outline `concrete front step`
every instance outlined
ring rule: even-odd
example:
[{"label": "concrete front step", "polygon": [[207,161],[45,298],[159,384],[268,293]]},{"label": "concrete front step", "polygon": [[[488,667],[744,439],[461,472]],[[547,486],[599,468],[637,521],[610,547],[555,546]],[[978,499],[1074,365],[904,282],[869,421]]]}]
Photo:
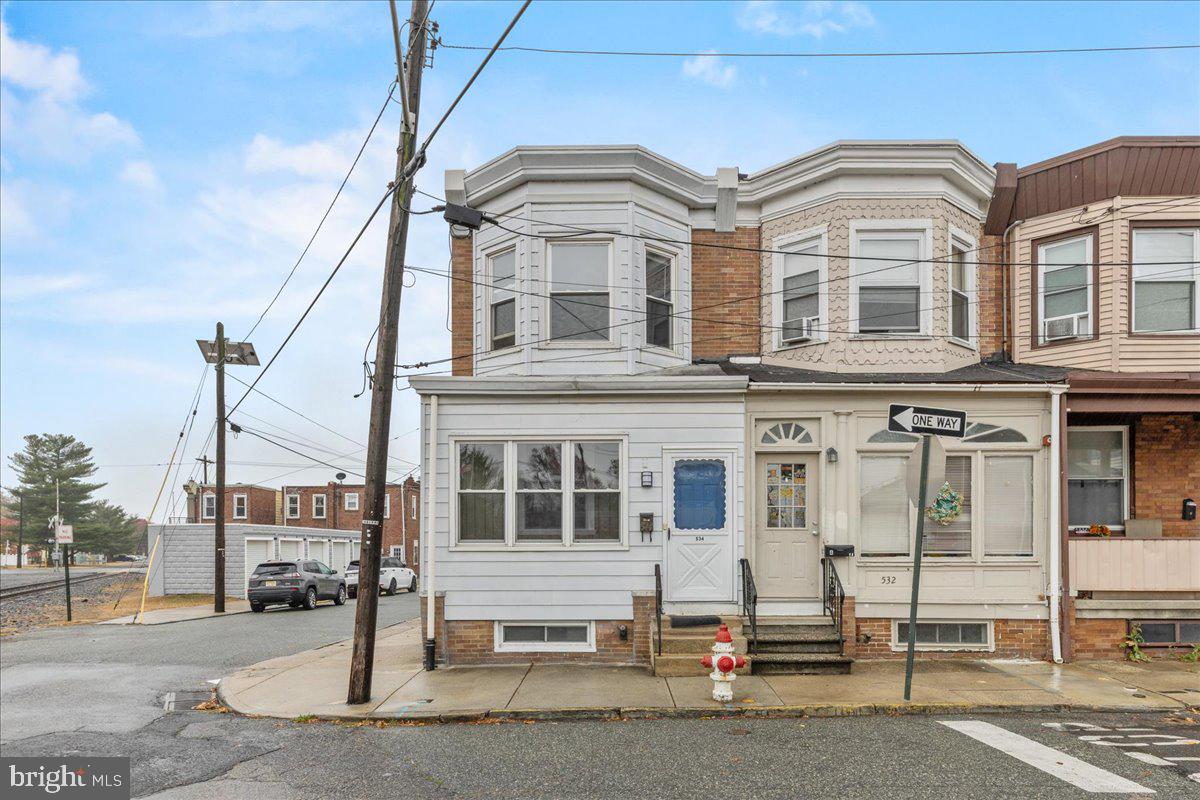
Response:
[{"label": "concrete front step", "polygon": [[[663,656],[654,656],[654,675],[662,677],[708,676],[711,670],[702,666],[700,662],[701,654],[668,654],[664,652]],[[747,655],[745,668],[735,670],[739,674],[749,674],[752,669],[752,658]]]},{"label": "concrete front step", "polygon": [[850,674],[853,659],[837,654],[813,653],[756,653],[753,659],[751,672],[756,675],[779,674]]},{"label": "concrete front step", "polygon": [[[684,634],[679,631],[664,631],[662,642],[663,654],[686,654],[700,656],[711,653],[715,635],[715,631],[708,634]],[[733,635],[732,642],[735,652],[741,654],[748,653],[748,642],[745,636]]]},{"label": "concrete front step", "polygon": [[[662,617],[662,624],[664,635],[669,631],[674,631],[681,634],[690,635],[707,632],[711,636],[715,635],[720,623],[692,626],[673,627],[671,623],[671,615],[665,613]],[[738,636],[743,624],[743,618],[739,616],[719,616],[720,622],[726,624],[733,635]]]},{"label": "concrete front step", "polygon": [[[757,634],[759,638],[768,637],[780,637],[787,636],[799,638],[818,638],[837,637],[839,631],[832,625],[826,624],[822,625],[808,624],[790,624],[774,623],[765,625],[760,622],[757,627]],[[745,631],[749,636],[752,630],[747,625]]]},{"label": "concrete front step", "polygon": [[780,653],[787,653],[806,654],[811,653],[842,654],[841,641],[835,636],[819,638],[793,637],[760,637],[754,644],[753,652],[757,654]]}]

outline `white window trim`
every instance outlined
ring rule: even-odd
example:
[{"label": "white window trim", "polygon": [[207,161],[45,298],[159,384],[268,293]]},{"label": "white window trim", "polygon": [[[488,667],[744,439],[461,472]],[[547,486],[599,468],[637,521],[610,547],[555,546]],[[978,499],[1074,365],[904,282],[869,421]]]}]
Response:
[{"label": "white window trim", "polygon": [[[968,256],[978,251],[978,240],[959,228],[950,225],[946,250],[947,264],[946,279],[947,283],[946,332],[950,341],[977,351],[979,347],[978,316],[979,297],[978,288],[978,265],[970,262],[979,260]],[[954,336],[953,315],[953,282],[952,278],[953,268],[952,253],[956,245],[965,251],[965,274],[967,285],[962,289],[967,298],[968,332],[969,339],[964,340]]]},{"label": "white window trim", "polygon": [[[995,652],[995,629],[994,620],[941,618],[939,619],[919,619],[918,624],[926,623],[937,624],[984,624],[986,632],[985,642],[978,644],[924,644],[918,641],[915,645],[915,650],[933,652]],[[907,639],[898,642],[898,627],[900,623],[908,623],[907,619],[891,619],[890,648],[892,652],[905,652],[907,648]]]},{"label": "white window trim", "polygon": [[1187,229],[1179,226],[1165,226],[1157,228],[1149,225],[1132,228],[1130,238],[1130,273],[1131,277],[1130,322],[1131,332],[1143,335],[1200,335],[1200,305],[1200,222],[1198,222],[1193,234],[1193,306],[1192,330],[1143,330],[1137,328],[1136,295],[1139,282],[1182,282],[1188,280],[1185,272],[1163,278],[1145,278],[1139,279],[1136,275],[1136,240],[1139,233],[1163,231],[1173,231],[1177,232]]},{"label": "white window trim", "polygon": [[[312,515],[313,519],[325,519],[327,514],[328,507],[326,495],[323,493],[319,493],[312,496]],[[321,500],[321,514],[317,513],[318,498]]]},{"label": "white window trim", "polygon": [[403,546],[399,545],[394,545],[390,547],[389,553],[389,557],[394,558],[399,558],[404,560]]},{"label": "white window trim", "polygon": [[[1069,434],[1073,431],[1120,431],[1122,435],[1122,520],[1129,519],[1130,482],[1129,443],[1129,426],[1117,425],[1099,426],[1083,425],[1073,426],[1067,426],[1068,444],[1069,451]],[[1072,527],[1068,525],[1069,532],[1086,531],[1088,527],[1077,525]],[[1111,530],[1124,531],[1126,526],[1122,523],[1118,525],[1109,525]],[[1068,482],[1072,480],[1102,480],[1073,477],[1068,473],[1066,477]]]},{"label": "white window trim", "polygon": [[828,330],[831,326],[828,305],[828,233],[827,226],[819,226],[774,238],[771,250],[780,251],[817,241],[819,256],[814,259],[818,273],[818,311],[819,315],[818,330],[809,342],[783,342],[784,313],[783,308],[783,289],[785,254],[778,251],[772,254],[772,320],[774,349],[779,350],[802,347],[828,340]]},{"label": "white window trim", "polygon": [[[522,284],[520,251],[516,240],[508,239],[502,243],[489,248],[482,253],[483,263],[483,284],[482,290],[483,298],[483,350],[489,355],[511,351],[520,346],[520,326],[523,295],[518,292]],[[514,284],[513,288],[514,318],[514,344],[496,349],[492,348],[493,337],[492,333],[493,315],[493,275],[492,260],[510,251],[514,252]]]},{"label": "white window trim", "polygon": [[[680,344],[681,322],[678,307],[680,301],[679,270],[681,260],[679,252],[659,245],[652,246],[646,245],[641,247],[640,267],[642,288],[642,338],[647,348],[666,353],[674,353]],[[670,345],[665,347],[651,343],[648,336],[647,323],[649,319],[649,302],[651,298],[648,286],[648,256],[650,252],[665,257],[670,261],[670,287],[671,297],[669,301],[654,297],[653,299],[669,306],[669,315]],[[613,292],[610,288],[610,301]]]},{"label": "white window trim", "polygon": [[[615,327],[614,315],[615,311],[614,295],[617,291],[615,277],[615,239],[607,237],[572,239],[568,242],[558,243],[558,246],[564,246],[587,244],[603,244],[607,246],[608,264],[606,283],[606,291],[608,295],[605,338],[589,340],[560,340],[552,339],[553,334],[551,318],[553,287],[553,263],[552,254],[556,244],[548,240],[544,246],[545,275],[544,284],[546,297],[542,304],[543,321],[540,346],[555,349],[577,349],[614,348],[618,347],[618,340],[614,338],[614,332],[619,334],[620,329]],[[578,293],[588,293],[588,288],[595,288],[598,292],[599,287],[578,286]],[[620,233],[614,232],[614,237]]]},{"label": "white window trim", "polygon": [[[1091,231],[1077,235],[1037,245],[1038,293],[1037,299],[1038,307],[1037,329],[1034,333],[1039,346],[1051,345],[1090,339],[1095,337],[1098,330],[1099,320],[1095,318],[1094,282],[1096,237]],[[1046,266],[1044,252],[1047,247],[1058,246],[1078,240],[1086,241],[1085,257],[1086,293],[1085,312],[1089,320],[1087,334],[1070,339],[1052,340],[1046,338],[1045,333],[1046,316],[1045,311],[1045,280]]]},{"label": "white window trim", "polygon": [[[977,443],[965,442],[946,447],[946,456],[968,456],[972,457],[971,476],[972,484],[971,555],[951,556],[933,556],[923,553],[922,568],[984,567],[1041,563],[1043,548],[1042,497],[1037,488],[1042,479],[1040,450],[1029,443]],[[1033,544],[1031,555],[986,555],[984,507],[986,495],[984,464],[987,457],[1010,457],[1031,456],[1034,481],[1032,494]],[[916,516],[915,502],[909,502],[909,541],[907,555],[866,555],[862,542],[861,499],[855,498],[853,504],[854,522],[861,562],[880,565],[897,564],[911,564],[915,544]],[[911,443],[863,445],[857,449],[855,465],[855,487],[860,489],[858,460],[865,456],[889,456],[908,455],[913,458],[920,457]]]},{"label": "white window trim", "polygon": [[[344,510],[349,511],[358,511],[360,508],[360,498],[358,492],[348,492],[344,494]],[[351,498],[353,498],[353,505],[351,505]]]},{"label": "white window trim", "polygon": [[[518,551],[613,551],[628,550],[629,466],[627,434],[567,434],[539,433],[514,435],[457,435],[449,438],[451,457],[449,484],[451,495],[449,527],[450,550],[507,552]],[[619,519],[619,540],[600,543],[576,542],[572,538],[574,505],[569,496],[571,489],[564,488],[563,541],[516,542],[516,442],[542,442],[561,443],[564,448],[564,487],[574,484],[574,460],[566,449],[578,442],[614,441],[619,443],[621,461]],[[460,542],[458,538],[459,458],[459,443],[493,442],[504,444],[505,484],[505,537],[503,542]]]},{"label": "white window trim", "polygon": [[[300,518],[300,495],[295,493],[285,494],[285,519],[296,519]],[[294,512],[293,509],[293,501],[294,503]]]},{"label": "white window trim", "polygon": [[[596,652],[595,622],[552,620],[522,621],[506,620],[494,622],[494,652]],[[513,643],[503,643],[502,628],[506,625],[564,626],[587,625],[588,637],[586,642],[570,643],[529,642]]]},{"label": "white window trim", "polygon": [[870,282],[870,275],[860,276],[859,271],[870,272],[872,262],[851,260],[848,268],[850,275],[849,305],[850,321],[849,330],[855,338],[879,339],[929,338],[933,329],[932,318],[932,304],[926,301],[932,296],[932,272],[929,261],[932,250],[933,224],[932,219],[880,219],[876,220],[854,220],[850,223],[851,251],[854,258],[859,256],[859,243],[864,233],[870,236],[890,233],[919,235],[918,266],[918,308],[920,328],[919,332],[859,332],[859,290],[864,284],[869,287],[875,285]]},{"label": "white window trim", "polygon": [[[233,508],[232,519],[248,519],[248,498],[245,493],[233,494]],[[241,504],[241,512],[239,515],[239,500]]]},{"label": "white window trim", "polygon": [[[201,495],[201,519],[216,519],[216,497],[214,493],[210,492],[206,492]],[[210,501],[212,506],[211,511],[209,507]]]}]

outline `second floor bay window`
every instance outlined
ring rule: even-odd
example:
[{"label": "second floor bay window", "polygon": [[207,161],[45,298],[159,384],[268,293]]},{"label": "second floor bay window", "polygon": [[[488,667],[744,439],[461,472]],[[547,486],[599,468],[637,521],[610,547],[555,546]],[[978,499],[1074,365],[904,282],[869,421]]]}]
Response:
[{"label": "second floor bay window", "polygon": [[672,291],[673,259],[667,254],[647,249],[645,255],[646,295],[646,340],[649,345],[667,348],[672,347],[673,306]]},{"label": "second floor bay window", "polygon": [[549,338],[554,340],[575,341],[605,341],[609,339],[610,322],[611,246],[610,242],[553,242],[548,245],[548,281],[550,288],[549,313]]},{"label": "second floor bay window", "polygon": [[950,248],[950,337],[968,343],[972,341],[972,303],[970,296],[973,280],[973,266],[966,263],[967,249],[957,241],[952,241]]},{"label": "second floor bay window", "polygon": [[782,344],[793,344],[820,337],[820,239],[805,240],[782,258]]},{"label": "second floor bay window", "polygon": [[514,291],[516,280],[516,252],[514,248],[488,257],[488,283],[489,349],[497,350],[516,345],[516,301]]},{"label": "second floor bay window", "polygon": [[1132,252],[1133,332],[1200,332],[1200,226],[1176,227],[1137,227],[1133,229],[1131,237]]},{"label": "second floor bay window", "polygon": [[1088,233],[1037,245],[1037,290],[1038,318],[1040,322],[1039,343],[1044,343],[1090,336],[1093,324],[1091,313],[1093,302],[1093,266],[1094,236]]},{"label": "second floor bay window", "polygon": [[861,334],[919,334],[924,332],[921,298],[924,293],[922,244],[925,234],[922,230],[858,230],[855,251],[856,259],[850,264],[857,296],[857,307],[852,309],[852,330]]}]

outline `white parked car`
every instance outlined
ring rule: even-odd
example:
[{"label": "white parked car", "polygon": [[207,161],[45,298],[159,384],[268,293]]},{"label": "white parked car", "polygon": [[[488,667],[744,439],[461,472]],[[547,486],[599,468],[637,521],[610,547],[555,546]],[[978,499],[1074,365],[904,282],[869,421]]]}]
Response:
[{"label": "white parked car", "polygon": [[[406,589],[411,592],[417,592],[417,578],[415,572],[406,566],[399,558],[389,557],[383,557],[380,564],[379,589],[389,596],[394,595],[401,589]],[[359,559],[349,561],[345,574],[347,590],[350,597],[356,597],[358,589],[359,569]]]}]

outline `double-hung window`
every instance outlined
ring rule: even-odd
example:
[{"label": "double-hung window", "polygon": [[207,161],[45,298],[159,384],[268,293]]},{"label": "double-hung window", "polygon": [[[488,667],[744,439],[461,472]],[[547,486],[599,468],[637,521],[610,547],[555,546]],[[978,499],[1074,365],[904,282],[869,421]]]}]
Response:
[{"label": "double-hung window", "polygon": [[235,494],[233,497],[233,519],[247,519],[247,494]]},{"label": "double-hung window", "polygon": [[926,232],[915,230],[858,230],[855,258],[851,267],[855,280],[858,307],[853,310],[854,330],[863,334],[918,334],[923,332],[921,299],[922,295],[922,243]]},{"label": "double-hung window", "polygon": [[457,543],[520,546],[614,545],[622,543],[622,507],[623,458],[621,441],[551,439],[535,440],[459,442],[456,446],[458,478],[455,490],[457,509]]},{"label": "double-hung window", "polygon": [[1128,505],[1127,427],[1071,427],[1067,433],[1068,527],[1073,528],[1086,528],[1094,524],[1124,529]]},{"label": "double-hung window", "polygon": [[1037,298],[1041,331],[1039,339],[1042,343],[1090,336],[1093,324],[1091,313],[1094,288],[1092,280],[1093,266],[1094,236],[1089,233],[1082,235],[1038,245],[1037,254],[1039,294]]},{"label": "double-hung window", "polygon": [[1133,310],[1133,331],[1138,332],[1200,332],[1200,227],[1139,227],[1132,230]]},{"label": "double-hung window", "polygon": [[207,493],[202,496],[202,519],[214,519],[216,515],[216,496],[211,493]]},{"label": "double-hung window", "polygon": [[497,350],[513,346],[516,342],[516,300],[514,291],[516,284],[516,249],[511,249],[488,257],[489,299],[489,350]]},{"label": "double-hung window", "polygon": [[788,248],[789,252],[781,256],[782,278],[781,282],[782,318],[781,339],[783,344],[793,344],[820,337],[820,273],[821,239],[817,237]]},{"label": "double-hung window", "polygon": [[970,296],[973,289],[974,265],[966,264],[968,248],[952,238],[950,245],[949,280],[950,304],[950,334],[952,338],[972,344],[972,303]]},{"label": "double-hung window", "polygon": [[359,511],[359,494],[356,492],[345,493],[344,502],[344,507],[346,511]]},{"label": "double-hung window", "polygon": [[326,519],[326,494],[314,494],[312,497],[312,517],[315,519]]},{"label": "double-hung window", "polygon": [[300,496],[297,494],[286,494],[286,501],[285,517],[288,519],[298,519],[300,516]]},{"label": "double-hung window", "polygon": [[646,300],[646,340],[649,345],[667,348],[672,347],[672,331],[674,316],[672,285],[674,259],[669,255],[650,249],[645,250]]},{"label": "double-hung window", "polygon": [[567,341],[608,341],[610,326],[610,272],[611,244],[607,242],[553,242],[548,245],[550,297],[549,306],[549,339]]}]

